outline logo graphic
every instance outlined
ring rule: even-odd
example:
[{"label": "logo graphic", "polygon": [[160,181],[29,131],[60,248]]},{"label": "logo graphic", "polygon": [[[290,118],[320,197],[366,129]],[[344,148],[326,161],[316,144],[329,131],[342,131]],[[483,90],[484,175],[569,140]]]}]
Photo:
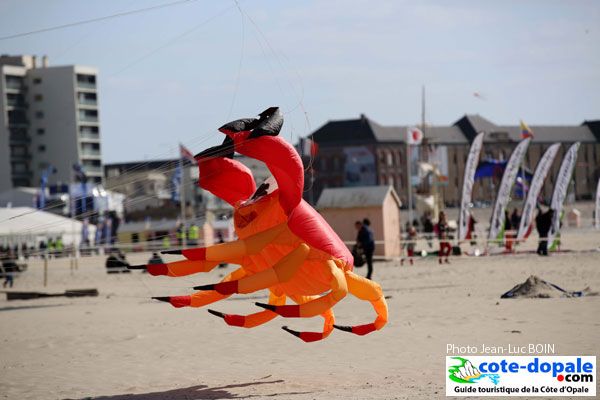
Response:
[{"label": "logo graphic", "polygon": [[449,378],[455,382],[463,384],[471,384],[476,383],[483,378],[488,377],[496,386],[499,381],[499,375],[486,373],[484,374],[467,359],[460,357],[452,357],[453,359],[457,360],[461,363],[453,366],[448,369],[449,374]]}]

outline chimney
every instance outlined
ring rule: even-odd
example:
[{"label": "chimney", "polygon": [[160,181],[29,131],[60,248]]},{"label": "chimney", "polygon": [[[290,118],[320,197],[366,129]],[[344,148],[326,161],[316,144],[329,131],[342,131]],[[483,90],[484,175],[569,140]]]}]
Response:
[{"label": "chimney", "polygon": [[49,64],[48,60],[48,56],[46,55],[45,54],[42,58],[42,67],[44,68],[48,68]]},{"label": "chimney", "polygon": [[31,55],[31,64],[32,62],[31,68],[34,69],[37,67],[37,56],[33,55],[32,57]]}]

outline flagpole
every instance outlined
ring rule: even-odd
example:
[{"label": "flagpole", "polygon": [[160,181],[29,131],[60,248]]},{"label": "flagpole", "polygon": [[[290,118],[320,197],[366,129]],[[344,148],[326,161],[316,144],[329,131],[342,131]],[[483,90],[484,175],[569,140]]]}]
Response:
[{"label": "flagpole", "polygon": [[411,177],[412,179],[411,168],[411,152],[408,135],[407,134],[406,143],[406,148],[407,170],[407,179],[408,201],[408,212],[409,224],[412,225],[413,218],[412,211],[412,184]]},{"label": "flagpole", "polygon": [[[186,229],[185,196],[185,175],[183,167],[183,157],[181,153],[181,144],[179,150],[179,165],[181,173],[180,190],[180,214],[182,235],[186,235]],[[187,237],[185,237],[182,242],[183,247],[186,248]]]}]

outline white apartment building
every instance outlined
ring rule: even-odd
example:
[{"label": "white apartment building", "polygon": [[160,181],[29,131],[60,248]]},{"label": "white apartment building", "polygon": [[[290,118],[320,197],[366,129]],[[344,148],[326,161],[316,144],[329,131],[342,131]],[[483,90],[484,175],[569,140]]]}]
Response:
[{"label": "white apartment building", "polygon": [[94,68],[75,65],[50,67],[45,56],[39,64],[35,56],[4,56],[0,57],[0,192],[16,187],[27,186],[39,186],[42,172],[50,166],[55,167],[57,172],[49,177],[49,183],[70,182],[72,178],[72,166],[77,163],[82,165],[90,181],[101,183],[103,178],[101,155],[97,84],[97,72]]}]

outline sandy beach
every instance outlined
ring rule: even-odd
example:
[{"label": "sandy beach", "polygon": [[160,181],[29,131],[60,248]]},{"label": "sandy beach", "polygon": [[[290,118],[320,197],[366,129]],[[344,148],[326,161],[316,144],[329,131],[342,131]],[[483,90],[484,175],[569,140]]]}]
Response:
[{"label": "sandy beach", "polygon": [[[281,325],[312,330],[321,330],[322,318],[303,320],[278,318],[263,326],[248,330],[229,326],[203,309],[177,309],[149,298],[153,296],[187,294],[194,285],[215,282],[234,266],[184,278],[153,277],[136,271],[130,274],[106,275],[103,257],[80,258],[78,269],[71,271],[68,258],[49,261],[47,288],[43,287],[43,267],[41,261],[30,262],[29,269],[15,280],[15,290],[43,290],[60,292],[66,289],[98,288],[99,297],[7,301],[0,294],[0,399],[212,399],[254,398],[259,399],[428,399],[444,397],[446,344],[462,346],[527,346],[531,343],[554,344],[557,355],[599,355],[600,297],[500,300],[500,295],[533,274],[569,290],[600,289],[600,232],[589,230],[568,231],[564,236],[564,248],[576,250],[546,257],[528,254],[452,258],[452,264],[440,266],[434,257],[419,259],[414,266],[401,267],[397,261],[377,262],[374,276],[389,297],[390,321],[384,329],[362,338],[337,330],[325,341],[307,344],[280,329]],[[338,325],[370,322],[373,316],[369,305],[349,296],[334,308]],[[215,310],[241,314],[255,312],[254,302],[267,299],[263,292],[250,296],[238,296],[211,306]],[[128,254],[130,263],[145,263],[149,254]],[[535,237],[527,245],[535,246]]]}]

